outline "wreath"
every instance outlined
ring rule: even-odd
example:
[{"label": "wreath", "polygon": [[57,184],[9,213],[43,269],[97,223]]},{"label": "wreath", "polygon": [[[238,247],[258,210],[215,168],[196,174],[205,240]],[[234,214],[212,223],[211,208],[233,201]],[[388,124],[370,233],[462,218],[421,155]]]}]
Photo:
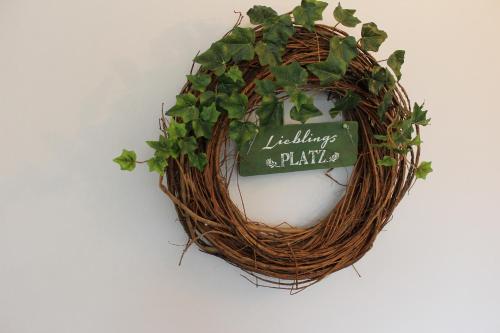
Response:
[{"label": "wreath", "polygon": [[[280,15],[270,7],[256,5],[246,13],[255,27],[241,27],[242,14],[232,29],[206,51],[196,56],[186,82],[173,107],[161,115],[159,140],[146,142],[154,151],[154,156],[145,161],[137,161],[135,151],[124,150],[115,160],[123,170],[133,170],[137,163],[147,163],[149,170],[159,173],[159,187],[174,203],[181,223],[189,239],[183,254],[194,243],[204,252],[217,256],[255,277],[249,280],[258,285],[299,291],[319,281],[333,272],[354,264],[370,249],[377,235],[390,219],[395,208],[417,178],[425,179],[431,169],[431,162],[419,161],[421,140],[419,127],[430,124],[424,106],[416,103],[412,107],[407,93],[399,82],[406,51],[397,50],[384,60],[378,60],[372,55],[387,38],[387,34],[372,22],[362,24],[361,37],[357,39],[340,29],[339,24],[352,29],[361,23],[353,9],[344,9],[339,3],[332,13],[337,23],[333,26],[314,23],[322,19],[327,3],[316,0],[302,0],[301,4],[288,13]],[[330,213],[314,226],[302,228],[285,225],[271,226],[249,219],[231,199],[228,190],[231,171],[235,166],[228,167],[229,161],[260,131],[282,123],[285,98],[292,103],[290,118],[302,123],[321,114],[308,92],[313,90],[325,92],[335,102],[330,112],[332,118],[341,113],[344,118],[359,123],[358,157],[343,196]],[[193,75],[194,63],[201,65]]]}]

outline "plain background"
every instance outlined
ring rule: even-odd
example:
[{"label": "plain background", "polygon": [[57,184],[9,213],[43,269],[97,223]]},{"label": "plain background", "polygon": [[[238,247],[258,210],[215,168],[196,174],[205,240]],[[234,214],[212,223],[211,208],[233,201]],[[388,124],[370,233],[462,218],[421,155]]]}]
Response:
[{"label": "plain background", "polygon": [[[500,332],[499,148],[499,62],[500,4],[499,0],[345,1],[343,7],[356,8],[362,21],[374,21],[390,35],[377,58],[382,59],[395,49],[407,50],[403,81],[413,101],[425,101],[433,121],[423,132],[423,159],[433,161],[434,171],[425,182],[419,181],[397,209],[391,222],[378,238],[372,251],[356,264],[362,278],[348,267],[298,295],[251,286],[236,268],[191,248],[178,268],[179,257],[186,239],[171,204],[157,188],[157,178],[141,166],[132,174],[121,172],[111,161],[124,147],[134,149],[144,158],[151,152],[142,141],[155,138],[161,103],[172,104],[197,51],[202,50],[228,30],[237,20],[233,10],[246,11],[255,1],[88,0],[84,1],[0,0],[0,200],[0,333],[224,332]],[[298,224],[312,214],[329,209],[339,190],[319,172],[255,178],[242,190],[252,216],[273,222],[284,218]],[[284,12],[294,7],[297,1],[269,0],[262,2]],[[325,22],[332,24],[333,2],[325,12]]]}]

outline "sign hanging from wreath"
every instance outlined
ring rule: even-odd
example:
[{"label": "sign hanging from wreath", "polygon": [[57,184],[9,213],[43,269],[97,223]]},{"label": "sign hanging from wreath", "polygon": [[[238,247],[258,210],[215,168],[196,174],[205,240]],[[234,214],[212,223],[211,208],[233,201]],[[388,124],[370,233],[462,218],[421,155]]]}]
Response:
[{"label": "sign hanging from wreath", "polygon": [[[124,170],[132,171],[138,163],[146,163],[150,171],[159,173],[159,187],[174,203],[181,223],[189,238],[186,249],[194,243],[203,251],[216,256],[240,268],[255,278],[255,284],[299,291],[319,281],[330,274],[355,263],[370,249],[377,235],[389,220],[396,206],[418,178],[424,179],[432,170],[430,161],[420,161],[420,127],[430,124],[423,104],[411,104],[408,95],[400,83],[406,51],[396,50],[386,60],[377,60],[374,55],[388,36],[373,22],[362,24],[353,9],[344,9],[340,3],[326,16],[326,1],[304,0],[289,13],[279,14],[268,6],[255,6],[246,13],[254,27],[241,27],[242,15],[231,30],[193,60],[200,65],[198,72],[187,75],[187,81],[173,106],[160,118],[161,130],[158,140],[145,142],[154,150],[153,156],[145,161],[137,161],[135,151],[125,150],[113,160]],[[250,220],[231,200],[228,189],[227,161],[236,148],[239,175],[255,176],[272,173],[354,166],[344,195],[327,216],[312,227],[269,226],[262,222]],[[309,120],[322,114],[315,105],[311,90],[327,93],[331,101],[331,122],[311,124]],[[290,118],[299,124],[283,125],[285,99],[291,102]],[[349,35],[340,26],[354,28],[361,24],[360,38]],[[333,16],[336,21],[334,27],[315,22]]]}]

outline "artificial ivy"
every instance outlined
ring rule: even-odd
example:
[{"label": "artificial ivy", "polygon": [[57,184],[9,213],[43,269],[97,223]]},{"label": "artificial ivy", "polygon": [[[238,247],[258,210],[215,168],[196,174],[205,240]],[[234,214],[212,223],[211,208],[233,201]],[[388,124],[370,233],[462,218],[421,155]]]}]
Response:
[{"label": "artificial ivy", "polygon": [[[304,0],[289,13],[280,15],[270,7],[257,5],[250,9],[247,14],[252,24],[262,26],[262,38],[256,43],[255,29],[235,26],[226,36],[212,44],[209,49],[195,57],[194,61],[201,66],[199,73],[187,75],[191,93],[177,95],[175,105],[166,111],[166,115],[171,117],[169,125],[157,141],[146,141],[154,151],[153,157],[146,161],[138,162],[135,152],[124,149],[121,155],[113,160],[124,170],[132,171],[138,163],[147,163],[150,171],[163,174],[169,160],[185,156],[192,166],[202,171],[208,162],[206,154],[200,151],[199,147],[202,142],[211,138],[214,125],[222,115],[229,120],[229,137],[240,147],[252,139],[261,127],[283,125],[283,102],[275,95],[278,90],[286,92],[292,104],[290,118],[304,123],[313,117],[321,115],[312,98],[300,89],[312,74],[319,80],[321,85],[329,85],[344,78],[351,62],[358,55],[358,47],[365,51],[376,52],[387,38],[387,33],[372,22],[361,24],[361,38],[357,40],[352,36],[333,36],[330,41],[330,50],[326,59],[303,67],[297,61],[282,65],[282,57],[289,39],[294,35],[297,25],[313,32],[317,21],[321,20],[328,3],[318,0]],[[394,87],[401,78],[401,69],[405,59],[405,50],[397,50],[388,57],[386,67],[376,64],[365,80],[370,93],[380,96],[381,102],[377,110],[378,115],[383,121],[394,97]],[[420,137],[414,133],[414,125],[425,126],[430,123],[424,106],[415,103],[411,115],[406,119],[400,120],[390,126],[386,135],[375,135],[376,145],[401,154],[407,153],[411,147],[421,143]],[[273,79],[255,80],[255,92],[261,96],[261,101],[256,110],[257,122],[248,121],[246,117],[248,109],[248,97],[240,91],[246,84],[239,65],[257,58],[261,66],[269,66]],[[344,96],[340,96],[330,111],[332,119],[345,110],[354,109],[361,101],[361,97],[352,91],[347,91]],[[352,28],[361,23],[354,9],[344,9],[339,2],[332,14],[338,24]],[[431,162],[422,162],[416,169],[415,176],[424,179],[432,171]],[[377,162],[382,166],[392,167],[398,163],[392,156],[385,156]]]}]

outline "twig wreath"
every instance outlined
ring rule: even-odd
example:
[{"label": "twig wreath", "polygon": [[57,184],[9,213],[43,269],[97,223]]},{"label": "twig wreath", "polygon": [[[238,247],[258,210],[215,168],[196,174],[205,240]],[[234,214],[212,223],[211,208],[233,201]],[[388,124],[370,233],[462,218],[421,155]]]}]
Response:
[{"label": "twig wreath", "polygon": [[[373,23],[363,23],[359,40],[339,29],[339,24],[351,28],[361,23],[352,9],[343,9],[339,3],[332,14],[337,22],[333,27],[314,23],[322,19],[327,3],[315,0],[304,0],[291,12],[279,16],[271,7],[255,6],[246,12],[255,28],[240,28],[242,14],[233,29],[206,51],[196,56],[193,63],[202,65],[196,74],[187,75],[187,82],[171,108],[160,119],[161,134],[158,141],[146,141],[155,152],[154,156],[146,161],[136,161],[136,152],[125,150],[115,160],[123,170],[134,170],[136,163],[147,163],[150,171],[159,172],[159,187],[174,203],[181,223],[189,238],[186,249],[194,243],[203,251],[216,256],[240,268],[255,278],[254,284],[300,291],[332,273],[355,263],[370,249],[377,235],[389,220],[396,206],[417,178],[424,178],[432,171],[431,162],[419,162],[421,140],[419,127],[430,123],[422,104],[411,107],[409,97],[399,82],[405,51],[397,50],[385,60],[377,61],[370,52],[377,52],[388,35]],[[274,227],[248,219],[231,199],[228,190],[232,168],[227,168],[231,139],[239,149],[249,142],[261,129],[282,124],[285,98],[292,102],[291,118],[302,123],[321,114],[307,91],[320,90],[327,93],[335,102],[329,113],[334,117],[341,113],[345,119],[359,122],[358,156],[343,197],[327,216],[314,226],[303,228],[281,225]]]}]

